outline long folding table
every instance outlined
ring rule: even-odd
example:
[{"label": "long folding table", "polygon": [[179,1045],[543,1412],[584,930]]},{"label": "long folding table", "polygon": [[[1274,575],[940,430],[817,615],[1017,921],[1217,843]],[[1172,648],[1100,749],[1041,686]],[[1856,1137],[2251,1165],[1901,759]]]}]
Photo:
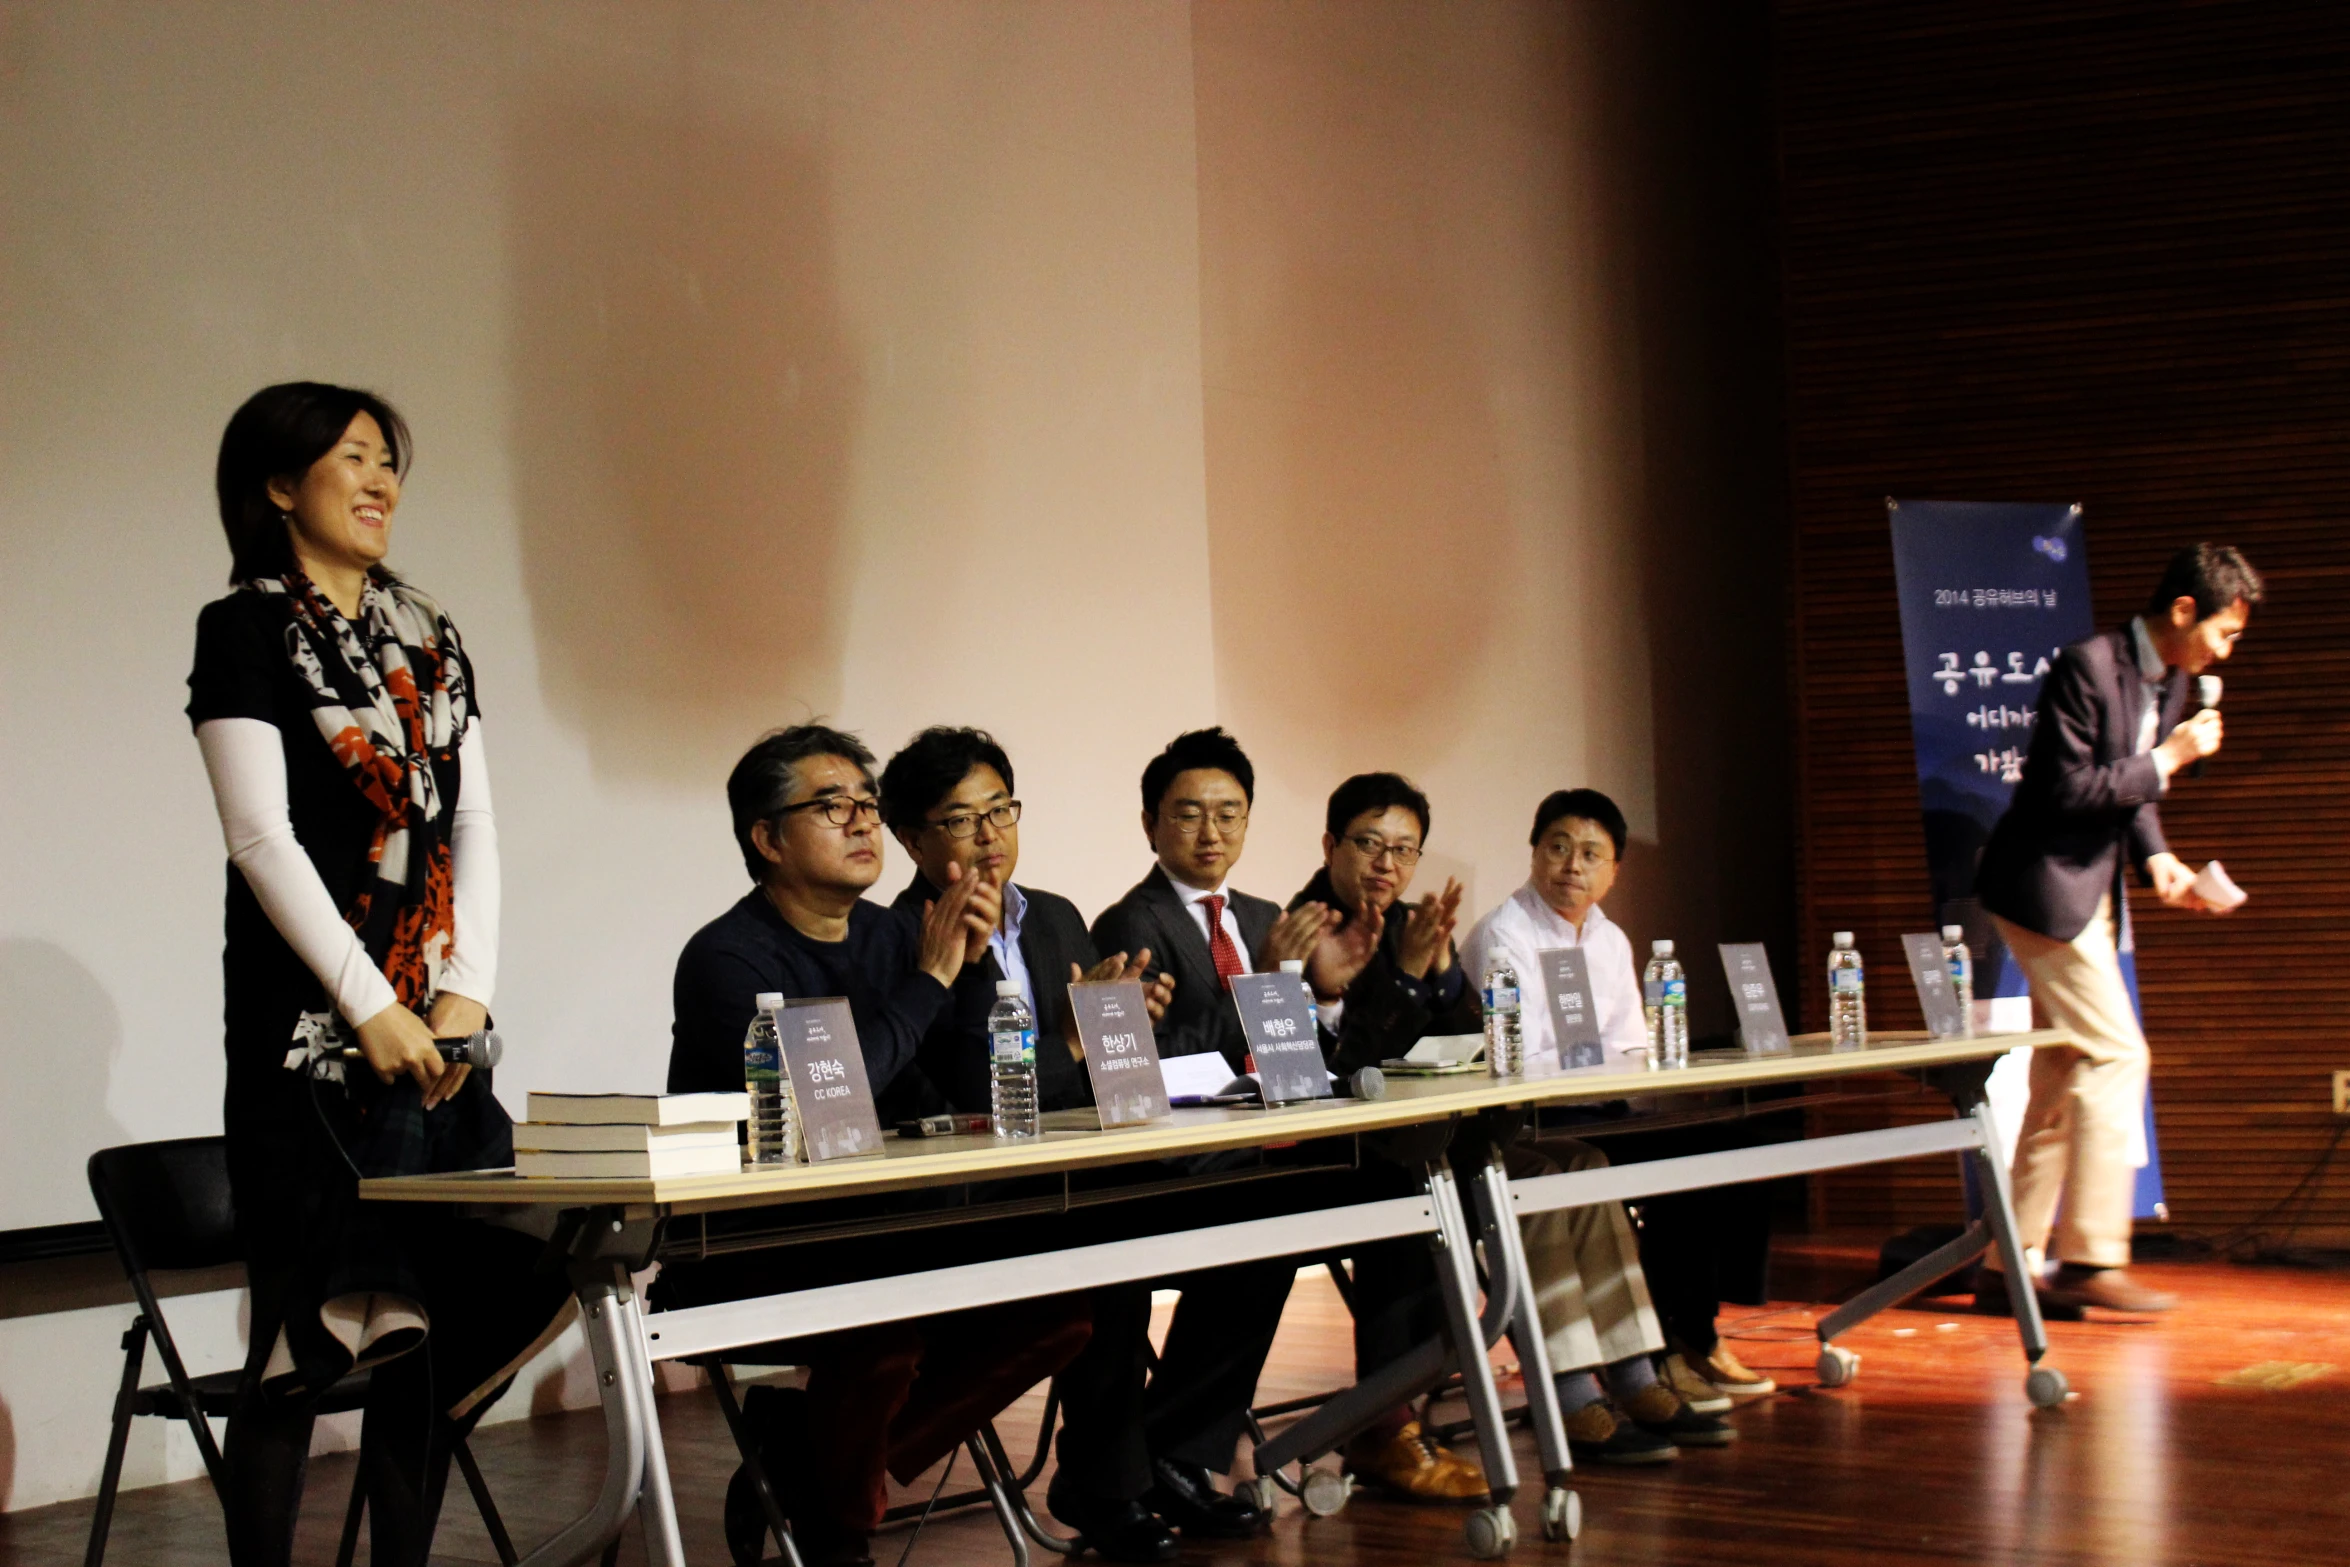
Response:
[{"label": "long folding table", "polygon": [[[1469,1515],[1465,1539],[1472,1556],[1498,1558],[1513,1546],[1517,1468],[1486,1349],[1506,1332],[1517,1349],[1547,1486],[1540,1511],[1546,1538],[1572,1539],[1581,1515],[1515,1217],[1527,1213],[1953,1152],[1975,1161],[1985,1213],[1957,1239],[1819,1322],[1821,1381],[1848,1382],[1859,1364],[1837,1336],[1997,1245],[2028,1366],[2026,1396],[2043,1406],[2064,1398],[2017,1239],[2000,1142],[1983,1089],[1993,1060],[2014,1047],[2069,1043],[2063,1033],[2047,1031],[1956,1039],[1879,1032],[1862,1048],[1833,1049],[1825,1036],[1799,1036],[1785,1055],[1701,1054],[1689,1067],[1663,1071],[1388,1079],[1382,1098],[1318,1100],[1269,1110],[1190,1108],[1148,1125],[1104,1131],[1052,1117],[1040,1141],[1001,1144],[986,1136],[889,1141],[882,1156],[682,1179],[521,1179],[504,1170],[363,1181],[363,1198],[453,1205],[542,1234],[574,1279],[609,1439],[603,1481],[590,1508],[523,1558],[528,1567],[572,1567],[596,1556],[640,1507],[652,1563],[680,1567],[685,1562],[655,1403],[653,1365],[858,1326],[1153,1279],[1244,1260],[1333,1254],[1392,1237],[1429,1236],[1447,1317],[1446,1334],[1275,1434],[1255,1450],[1258,1482],[1269,1502],[1275,1472],[1325,1456],[1380,1411],[1459,1372],[1489,1482],[1492,1504]],[[698,1215],[1058,1175],[1064,1201],[1077,1201],[1071,1175],[1088,1169],[1327,1139],[1370,1140],[1421,1177],[1417,1196],[1356,1202],[949,1267],[924,1268],[916,1246],[903,1273],[646,1313],[631,1278],[681,1245],[679,1221]],[[1513,1181],[1502,1170],[1500,1150],[1538,1107],[1636,1099],[1668,1103],[1889,1071],[1905,1073],[1950,1096],[1953,1118]],[[1345,1496],[1324,1484],[1307,1492],[1312,1511],[1329,1512]]]}]

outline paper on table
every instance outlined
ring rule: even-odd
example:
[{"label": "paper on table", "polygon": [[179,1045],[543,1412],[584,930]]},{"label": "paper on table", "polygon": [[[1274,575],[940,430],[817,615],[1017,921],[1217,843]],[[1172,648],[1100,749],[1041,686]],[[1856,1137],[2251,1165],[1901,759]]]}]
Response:
[{"label": "paper on table", "polygon": [[2231,880],[2218,860],[2207,863],[2194,881],[2194,890],[2211,909],[2223,911],[2235,909],[2248,900],[2248,895]]},{"label": "paper on table", "polygon": [[1209,1050],[1191,1054],[1160,1058],[1160,1068],[1169,1102],[1196,1101],[1251,1087],[1246,1078],[1236,1079],[1220,1051]]},{"label": "paper on table", "polygon": [[1474,1060],[1484,1049],[1485,1041],[1481,1033],[1439,1036],[1424,1036],[1414,1044],[1403,1059],[1422,1065],[1450,1065]]}]

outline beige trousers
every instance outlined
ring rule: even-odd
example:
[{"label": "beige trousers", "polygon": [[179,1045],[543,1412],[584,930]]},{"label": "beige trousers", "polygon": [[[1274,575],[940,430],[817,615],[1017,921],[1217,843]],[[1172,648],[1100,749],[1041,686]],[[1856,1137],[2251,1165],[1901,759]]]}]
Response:
[{"label": "beige trousers", "polygon": [[[1554,1373],[1590,1369],[1662,1349],[1663,1334],[1648,1291],[1637,1244],[1621,1202],[1610,1202],[1532,1214],[1521,1220],[1521,1231],[1538,1314]],[[1513,1179],[1605,1167],[1609,1161],[1597,1147],[1570,1140],[1547,1140],[1540,1150],[1522,1143],[1505,1150],[1505,1170]]]},{"label": "beige trousers", "polygon": [[2060,1261],[2100,1267],[2128,1265],[2136,1173],[2133,1152],[2149,1077],[2149,1052],[2121,975],[2115,939],[2115,912],[2109,895],[2079,937],[2064,943],[1993,917],[1998,932],[2023,969],[2043,1025],[2069,1031],[2077,1047],[2037,1047],[2032,1054],[2029,1102],[2020,1131],[2012,1177],[2020,1244]]}]

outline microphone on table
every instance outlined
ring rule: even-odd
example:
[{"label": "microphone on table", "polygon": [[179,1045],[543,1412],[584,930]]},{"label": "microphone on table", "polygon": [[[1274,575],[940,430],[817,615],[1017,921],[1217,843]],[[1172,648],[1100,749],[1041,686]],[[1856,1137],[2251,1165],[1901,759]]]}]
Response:
[{"label": "microphone on table", "polygon": [[[2217,709],[2220,704],[2223,686],[2222,678],[2216,675],[2205,674],[2196,677],[2196,693],[2199,709]],[[2190,778],[2200,778],[2204,775],[2205,758],[2198,758],[2187,771]]]},{"label": "microphone on table", "polygon": [[[482,1030],[463,1037],[436,1038],[433,1043],[446,1064],[453,1066],[470,1066],[485,1070],[494,1069],[502,1059],[503,1049],[501,1037],[494,1030]],[[347,1061],[363,1059],[363,1054],[355,1045],[341,1050],[341,1058]]]},{"label": "microphone on table", "polygon": [[1356,1070],[1345,1080],[1352,1097],[1362,1100],[1375,1101],[1384,1099],[1386,1095],[1386,1082],[1384,1073],[1377,1066],[1366,1066]]}]

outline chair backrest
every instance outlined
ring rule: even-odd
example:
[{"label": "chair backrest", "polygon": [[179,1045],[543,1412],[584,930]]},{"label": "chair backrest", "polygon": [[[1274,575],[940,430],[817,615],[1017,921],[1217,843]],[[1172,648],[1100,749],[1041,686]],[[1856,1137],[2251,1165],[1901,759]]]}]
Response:
[{"label": "chair backrest", "polygon": [[140,1143],[100,1150],[89,1157],[87,1172],[93,1198],[126,1270],[138,1276],[150,1270],[218,1267],[242,1260],[234,1223],[224,1139],[216,1136]]}]

